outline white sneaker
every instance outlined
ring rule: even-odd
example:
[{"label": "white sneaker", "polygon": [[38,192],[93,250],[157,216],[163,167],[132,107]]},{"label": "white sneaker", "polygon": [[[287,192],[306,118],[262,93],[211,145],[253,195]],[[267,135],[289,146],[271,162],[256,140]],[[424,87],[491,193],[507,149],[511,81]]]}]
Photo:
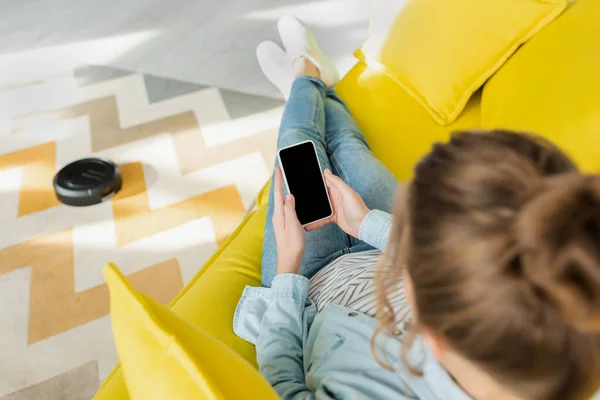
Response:
[{"label": "white sneaker", "polygon": [[288,16],[284,16],[279,19],[278,24],[278,30],[284,46],[289,57],[293,60],[304,57],[312,62],[319,70],[322,80],[326,85],[331,86],[335,85],[339,80],[339,74],[334,63],[329,60],[321,50],[311,31],[296,18]]},{"label": "white sneaker", "polygon": [[287,55],[285,51],[272,41],[263,41],[258,46],[256,51],[258,62],[264,74],[267,78],[282,94],[286,100],[289,98],[294,78],[293,60]]}]

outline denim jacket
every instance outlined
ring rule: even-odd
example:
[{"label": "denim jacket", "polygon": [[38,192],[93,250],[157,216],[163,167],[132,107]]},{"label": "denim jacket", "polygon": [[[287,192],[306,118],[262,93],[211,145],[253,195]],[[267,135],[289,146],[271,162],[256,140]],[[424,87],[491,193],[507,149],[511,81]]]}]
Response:
[{"label": "denim jacket", "polygon": [[[402,330],[397,331],[398,340],[377,338],[377,352],[395,368],[393,372],[382,367],[375,359],[371,350],[371,343],[377,320],[344,307],[330,305],[317,315],[315,306],[308,297],[309,279],[292,273],[275,276],[271,288],[246,287],[236,310],[234,318],[234,331],[241,338],[255,344],[260,372],[270,383],[282,399],[379,399],[466,400],[471,399],[454,382],[432,355],[424,342],[418,338],[409,355],[411,365],[420,368],[424,373],[422,377],[417,377],[408,372],[400,360],[402,338],[407,334]],[[391,215],[375,210],[369,213],[361,225],[359,238],[377,248],[383,249],[387,241],[391,225]]]}]

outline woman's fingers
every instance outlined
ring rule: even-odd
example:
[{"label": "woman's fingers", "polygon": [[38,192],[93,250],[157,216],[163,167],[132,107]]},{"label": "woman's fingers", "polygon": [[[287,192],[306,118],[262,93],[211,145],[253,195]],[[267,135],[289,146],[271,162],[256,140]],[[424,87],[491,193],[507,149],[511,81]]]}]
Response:
[{"label": "woman's fingers", "polygon": [[307,232],[313,231],[322,227],[330,223],[331,223],[331,218],[327,218],[327,219],[313,223],[304,227]]},{"label": "woman's fingers", "polygon": [[329,170],[325,170],[325,178],[326,184],[329,190],[330,198],[333,203],[334,210],[338,204],[334,204],[343,197],[344,197],[352,192],[352,189],[340,178],[334,175]]},{"label": "woman's fingers", "polygon": [[334,188],[340,191],[343,190],[349,186],[340,178],[335,175],[328,169],[326,169],[325,172],[325,180],[328,187],[333,188]]},{"label": "woman's fingers", "polygon": [[280,167],[275,167],[274,194],[274,211],[273,220],[278,219],[282,220],[284,213],[284,197],[282,179],[282,173]]},{"label": "woman's fingers", "polygon": [[286,226],[292,226],[289,224],[299,224],[295,209],[295,199],[293,195],[289,194],[288,194],[285,200],[284,210],[285,216]]},{"label": "woman's fingers", "polygon": [[288,227],[299,226],[301,225],[296,214],[296,199],[289,193],[285,199],[284,211],[285,215],[284,217],[286,230]]}]

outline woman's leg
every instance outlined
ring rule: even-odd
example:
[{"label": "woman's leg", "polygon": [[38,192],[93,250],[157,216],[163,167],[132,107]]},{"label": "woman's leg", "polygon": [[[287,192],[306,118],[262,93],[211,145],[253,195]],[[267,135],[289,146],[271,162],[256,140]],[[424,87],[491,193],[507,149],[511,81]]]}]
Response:
[{"label": "woman's leg", "polygon": [[[362,197],[369,209],[377,209],[391,213],[395,192],[398,182],[388,169],[373,155],[361,131],[346,106],[338,96],[333,88],[329,88],[326,94],[325,105],[326,133],[326,142],[330,164],[333,173],[339,176]],[[366,250],[371,248],[358,239],[350,238],[353,252]]]},{"label": "woman's leg", "polygon": [[[278,149],[306,140],[312,140],[315,144],[319,160],[323,169],[331,168],[329,159],[327,155],[325,139],[325,102],[327,89],[323,82],[314,77],[302,76],[294,81],[289,99],[286,105],[280,128],[278,142]],[[330,224],[315,231],[305,233],[306,245],[301,267],[301,274],[309,278],[323,267],[347,251],[349,244],[346,234],[334,224]],[[275,238],[271,219],[273,214],[273,191],[271,186],[265,230],[262,259],[262,286],[270,286],[277,270],[277,254]]]},{"label": "woman's leg", "polygon": [[[329,89],[326,94],[325,104],[326,136],[326,143],[332,172],[342,178],[362,196],[367,206],[371,208],[390,212],[397,182],[393,176],[372,154],[361,132],[343,102],[338,98],[333,89]],[[319,48],[317,41],[310,29],[294,18],[288,17],[282,17],[278,22],[278,30],[289,57],[293,59],[303,59],[308,60],[322,72],[322,79],[331,87],[335,86],[338,75],[334,63],[329,60]],[[350,238],[351,245],[367,245],[357,240]],[[351,251],[360,251],[354,246]]]}]

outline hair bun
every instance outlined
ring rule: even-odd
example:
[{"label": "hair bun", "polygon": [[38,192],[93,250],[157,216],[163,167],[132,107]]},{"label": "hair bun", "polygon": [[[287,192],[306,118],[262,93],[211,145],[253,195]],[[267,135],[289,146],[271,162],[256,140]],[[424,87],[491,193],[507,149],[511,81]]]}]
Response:
[{"label": "hair bun", "polygon": [[520,250],[523,275],[535,286],[540,289],[557,308],[564,320],[578,330],[590,332],[600,331],[600,176],[586,176],[576,173],[572,173],[545,179],[519,212],[516,228],[516,233]]}]

